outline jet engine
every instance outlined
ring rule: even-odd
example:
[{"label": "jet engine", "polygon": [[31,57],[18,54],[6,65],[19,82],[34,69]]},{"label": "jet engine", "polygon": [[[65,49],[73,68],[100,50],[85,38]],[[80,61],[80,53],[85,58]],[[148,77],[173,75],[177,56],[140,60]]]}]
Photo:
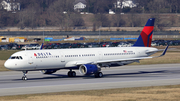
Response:
[{"label": "jet engine", "polygon": [[98,68],[97,65],[87,64],[83,64],[85,65],[81,65],[79,68],[80,73],[84,75],[89,75],[94,74],[98,72]]},{"label": "jet engine", "polygon": [[58,70],[41,70],[41,73],[44,74],[52,74],[56,72]]}]

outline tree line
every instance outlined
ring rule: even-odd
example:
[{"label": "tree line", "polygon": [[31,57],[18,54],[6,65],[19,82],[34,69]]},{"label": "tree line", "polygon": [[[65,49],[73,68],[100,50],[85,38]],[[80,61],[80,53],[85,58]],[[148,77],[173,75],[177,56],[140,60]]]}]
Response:
[{"label": "tree line", "polygon": [[[21,10],[14,13],[8,12],[2,9],[0,11],[0,27],[5,27],[12,26],[22,28],[29,27],[33,28],[47,26],[55,26],[59,27],[63,29],[66,29],[70,27],[77,27],[86,26],[86,20],[84,20],[88,15],[86,16],[82,15],[78,12],[74,10],[74,1],[76,0],[15,0],[21,4]],[[127,7],[123,8],[116,8],[115,5],[117,0],[86,0],[87,4],[86,3],[86,7],[83,11],[83,12],[87,12],[94,15],[92,16],[95,16],[91,20],[93,26],[112,27],[131,26],[133,27],[142,26],[141,23],[145,21],[143,20],[136,20],[139,18],[135,15],[138,14],[152,14],[151,16],[157,17],[158,21],[161,24],[157,24],[157,26],[171,26],[169,25],[175,26],[176,21],[176,17],[172,18],[170,22],[171,23],[166,24],[162,23],[158,17],[161,16],[158,14],[169,13],[180,13],[180,0],[132,0],[136,5],[136,7],[131,8]],[[111,9],[117,14],[113,15],[112,14],[113,18],[108,15],[109,9]],[[130,14],[127,16],[122,15],[122,13],[126,14]],[[122,2],[126,0],[118,0]],[[62,13],[65,12],[67,13]],[[128,20],[128,25],[127,23]]]}]

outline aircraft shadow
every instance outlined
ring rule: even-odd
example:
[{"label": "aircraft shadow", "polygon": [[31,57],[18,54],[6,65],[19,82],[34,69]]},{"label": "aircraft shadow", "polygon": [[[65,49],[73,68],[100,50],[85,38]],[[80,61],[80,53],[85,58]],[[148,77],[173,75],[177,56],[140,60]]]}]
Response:
[{"label": "aircraft shadow", "polygon": [[[114,77],[142,77],[142,75],[143,75],[143,77],[152,77],[153,76],[154,77],[154,76],[159,76],[162,75],[163,73],[167,73],[168,72],[167,70],[161,70],[161,71],[139,71],[139,72],[134,72],[134,73],[116,73],[116,74],[106,74],[104,75],[105,78],[109,77],[109,78],[114,78]],[[143,74],[152,74],[152,75],[143,75]],[[153,75],[153,74],[156,74],[156,75]],[[159,75],[157,75],[158,73]]]},{"label": "aircraft shadow", "polygon": [[[104,73],[103,78],[123,78],[127,77],[125,78],[134,77],[132,78],[141,77],[159,77],[163,75],[164,74],[180,74],[180,70],[162,70],[158,71],[143,71],[128,73],[121,73],[105,74]],[[49,74],[49,77],[47,74],[46,77],[32,78],[30,78],[29,76],[28,81],[44,80],[48,80],[61,79],[72,78],[77,79],[75,78],[90,79],[97,79],[99,78],[94,78],[94,75],[86,76],[82,75],[78,75],[75,77],[68,77],[67,75],[57,74]],[[21,80],[22,81],[21,79],[15,79],[12,81],[17,81]],[[144,75],[147,74],[149,75]]]}]

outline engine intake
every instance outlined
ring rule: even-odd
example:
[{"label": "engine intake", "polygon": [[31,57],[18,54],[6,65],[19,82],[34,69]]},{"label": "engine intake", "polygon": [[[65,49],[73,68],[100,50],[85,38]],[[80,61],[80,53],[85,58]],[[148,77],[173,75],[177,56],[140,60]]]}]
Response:
[{"label": "engine intake", "polygon": [[94,74],[98,72],[98,67],[96,65],[88,64],[83,64],[85,65],[81,65],[79,69],[80,73],[84,75],[89,75]]}]

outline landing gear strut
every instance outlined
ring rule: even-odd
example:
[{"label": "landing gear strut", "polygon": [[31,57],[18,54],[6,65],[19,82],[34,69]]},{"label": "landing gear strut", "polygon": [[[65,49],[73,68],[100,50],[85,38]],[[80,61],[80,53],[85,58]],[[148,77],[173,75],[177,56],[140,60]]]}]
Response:
[{"label": "landing gear strut", "polygon": [[23,73],[22,80],[26,81],[27,80],[27,76],[26,76],[28,72],[29,71],[22,71]]},{"label": "landing gear strut", "polygon": [[68,77],[76,77],[76,72],[71,70],[68,72]]}]

